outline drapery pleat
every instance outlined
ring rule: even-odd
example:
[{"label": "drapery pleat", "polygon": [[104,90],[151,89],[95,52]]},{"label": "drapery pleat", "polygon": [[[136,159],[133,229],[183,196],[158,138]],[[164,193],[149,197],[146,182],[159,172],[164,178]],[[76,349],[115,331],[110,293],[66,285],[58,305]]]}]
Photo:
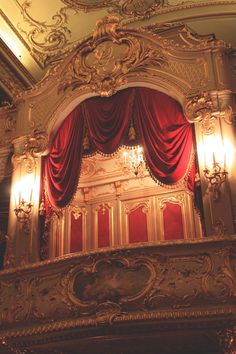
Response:
[{"label": "drapery pleat", "polygon": [[138,138],[135,142],[141,143],[143,147],[147,164],[152,176],[164,184],[175,184],[185,177],[188,189],[193,190],[194,172],[194,165],[192,160],[193,140],[191,124],[185,118],[180,106],[175,100],[163,93],[147,88],[132,88],[121,91],[115,95],[108,98],[95,97],[82,102],[76,109],[71,112],[59,129],[54,139],[50,153],[46,158],[45,171],[48,197],[53,206],[60,207],[66,206],[70,201],[77,187],[82,155],[84,132],[85,130],[90,143],[90,151],[98,150],[106,154],[114,153],[121,144],[130,144],[128,137],[128,130],[131,120],[135,127]]},{"label": "drapery pleat", "polygon": [[65,120],[54,139],[50,152],[46,159],[45,165],[46,187],[48,197],[50,202],[57,207],[64,207],[69,203],[77,187],[78,177],[80,169],[82,150],[84,123],[84,119],[81,110],[80,104],[75,110],[73,110]]},{"label": "drapery pleat", "polygon": [[102,152],[105,154],[111,154],[115,152],[121,144],[126,143],[125,132],[127,129],[129,120],[132,113],[132,107],[135,91],[133,90],[124,90],[119,92],[115,95],[108,98],[91,98],[81,103],[82,109],[88,130],[88,134],[94,149]]},{"label": "drapery pleat", "polygon": [[182,179],[185,175],[188,169],[192,152],[193,139],[192,134],[192,127],[183,115],[181,107],[175,100],[163,93],[154,90],[150,95],[150,89],[144,88],[137,88],[134,107],[134,115],[137,129],[141,144],[145,152],[146,160],[152,175],[161,182],[165,184],[173,184]]}]

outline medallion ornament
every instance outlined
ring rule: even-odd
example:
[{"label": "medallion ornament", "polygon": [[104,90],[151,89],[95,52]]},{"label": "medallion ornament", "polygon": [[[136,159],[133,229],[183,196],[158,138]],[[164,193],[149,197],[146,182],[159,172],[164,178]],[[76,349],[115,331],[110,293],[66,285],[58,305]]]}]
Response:
[{"label": "medallion ornament", "polygon": [[129,75],[145,71],[145,66],[152,66],[161,67],[168,62],[160,47],[157,51],[146,45],[133,34],[121,31],[119,18],[115,16],[109,16],[97,21],[95,30],[91,39],[79,47],[64,70],[61,74],[61,79],[58,91],[63,90],[81,88],[87,88],[95,92],[101,96],[110,96],[116,92],[119,87],[127,83]]}]

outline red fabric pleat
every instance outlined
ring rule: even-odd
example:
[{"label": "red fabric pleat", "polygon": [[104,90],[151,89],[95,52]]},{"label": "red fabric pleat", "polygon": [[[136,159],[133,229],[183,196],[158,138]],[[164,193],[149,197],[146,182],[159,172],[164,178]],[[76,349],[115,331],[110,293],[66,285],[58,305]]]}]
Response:
[{"label": "red fabric pleat", "polygon": [[183,114],[180,106],[175,100],[163,93],[145,88],[137,88],[136,93],[134,109],[134,114],[139,135],[145,154],[147,163],[152,174],[156,179],[165,184],[173,184],[182,179],[185,175],[189,165],[192,151],[193,138],[191,125],[187,121]]},{"label": "red fabric pleat", "polygon": [[88,130],[89,136],[95,149],[107,154],[111,154],[115,152],[121,144],[127,143],[127,139],[125,139],[125,132],[127,129],[129,120],[132,114],[132,106],[135,92],[132,88],[131,90],[124,90],[119,92],[115,95],[108,98],[101,98],[99,97],[91,98],[81,103],[82,110],[85,118]]},{"label": "red fabric pleat", "polygon": [[49,199],[52,204],[57,207],[65,207],[70,201],[76,189],[77,185],[80,168],[82,151],[82,144],[84,124],[83,116],[81,113],[81,106],[79,106],[71,112],[60,128],[54,140],[50,153],[47,157],[45,162],[46,188]]},{"label": "red fabric pleat", "polygon": [[114,96],[107,98],[95,97],[82,102],[77,108],[70,113],[60,128],[53,142],[50,153],[46,159],[45,170],[48,196],[51,204],[59,208],[64,207],[70,202],[77,187],[81,161],[84,129],[84,123],[93,149],[98,150],[106,154],[114,153],[121,144],[130,144],[127,135],[129,124],[132,118],[140,143],[143,147],[149,169],[154,178],[165,184],[174,184],[186,177],[188,189],[193,190],[194,182],[194,164],[190,165],[191,161],[193,142],[192,129],[191,125],[184,116],[181,107],[175,100],[163,93],[147,88],[131,88],[119,92]]}]

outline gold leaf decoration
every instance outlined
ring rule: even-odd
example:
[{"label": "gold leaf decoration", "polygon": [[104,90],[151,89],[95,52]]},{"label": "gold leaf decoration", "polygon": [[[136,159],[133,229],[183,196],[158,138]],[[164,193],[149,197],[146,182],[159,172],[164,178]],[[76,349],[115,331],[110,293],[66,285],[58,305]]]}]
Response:
[{"label": "gold leaf decoration", "polygon": [[160,67],[166,64],[167,60],[163,53],[161,48],[157,49],[153,49],[130,33],[124,33],[120,27],[120,23],[118,18],[114,16],[109,16],[97,22],[96,27],[92,38],[79,47],[67,66],[61,74],[61,79],[58,91],[70,88],[74,89],[81,86],[86,87],[91,90],[102,96],[109,96],[113,94],[117,91],[119,86],[124,85],[127,81],[128,76],[137,72],[145,72],[145,67],[151,65]]},{"label": "gold leaf decoration", "polygon": [[86,12],[93,11],[104,8],[108,8],[109,11],[118,13],[123,16],[128,17],[147,17],[151,15],[154,11],[158,9],[163,5],[164,1],[162,0],[109,0],[111,1],[105,0],[62,0],[66,5],[72,8],[77,10],[81,10]]},{"label": "gold leaf decoration", "polygon": [[44,66],[47,64],[48,60],[56,55],[63,53],[70,43],[71,32],[67,26],[68,21],[67,8],[61,8],[57,13],[52,16],[52,23],[47,23],[44,21],[39,21],[32,17],[30,13],[31,5],[30,1],[25,1],[21,6],[21,13],[23,17],[24,21],[28,23],[32,29],[28,32],[27,32],[21,28],[18,29],[26,36],[32,51],[32,55]]}]

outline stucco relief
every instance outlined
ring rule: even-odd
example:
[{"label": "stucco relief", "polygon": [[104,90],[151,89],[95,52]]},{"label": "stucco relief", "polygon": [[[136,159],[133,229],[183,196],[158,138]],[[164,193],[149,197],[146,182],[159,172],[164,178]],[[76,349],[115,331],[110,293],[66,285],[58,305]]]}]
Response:
[{"label": "stucco relief", "polygon": [[[73,327],[73,322],[76,318],[76,325],[88,326],[95,325],[103,321],[108,322],[126,320],[126,316],[131,321],[136,319],[140,315],[144,321],[160,311],[167,316],[187,319],[195,311],[195,318],[207,316],[212,310],[215,316],[220,315],[235,303],[236,292],[235,271],[231,264],[232,258],[232,239],[227,241],[224,237],[224,240],[209,239],[201,244],[191,243],[191,254],[186,255],[187,246],[183,240],[173,246],[146,246],[132,247],[126,249],[109,250],[94,254],[68,256],[62,259],[31,266],[25,266],[15,270],[2,273],[0,279],[0,326],[2,335],[15,336],[13,323],[17,324],[16,333],[39,333],[47,328],[49,332],[67,326]],[[28,323],[35,324],[27,329]],[[7,332],[9,325],[11,330]],[[207,313],[204,312],[207,307]]]}]

